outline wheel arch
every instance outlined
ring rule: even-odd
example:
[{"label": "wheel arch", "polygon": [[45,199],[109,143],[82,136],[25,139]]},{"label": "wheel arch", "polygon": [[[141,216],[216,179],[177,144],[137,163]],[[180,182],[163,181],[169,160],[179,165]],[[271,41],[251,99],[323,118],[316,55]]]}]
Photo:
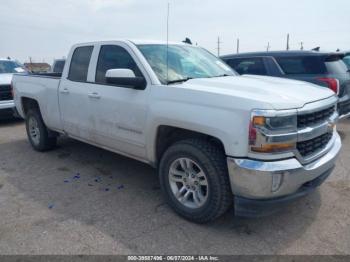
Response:
[{"label": "wheel arch", "polygon": [[225,149],[223,141],[215,136],[214,136],[200,132],[182,128],[166,125],[159,125],[156,132],[154,151],[154,166],[158,166],[159,163],[162,156],[166,150],[168,148],[175,143],[182,140],[197,138],[205,140],[215,144],[225,153]]},{"label": "wheel arch", "polygon": [[24,117],[25,118],[27,114],[30,109],[38,109],[39,112],[41,112],[39,104],[37,100],[33,98],[27,97],[21,97],[21,102],[22,110]]}]

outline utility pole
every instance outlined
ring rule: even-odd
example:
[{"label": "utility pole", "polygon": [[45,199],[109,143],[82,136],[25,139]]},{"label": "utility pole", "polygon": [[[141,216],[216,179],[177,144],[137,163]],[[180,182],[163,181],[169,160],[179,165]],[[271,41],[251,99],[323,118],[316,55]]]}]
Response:
[{"label": "utility pole", "polygon": [[236,49],[237,55],[239,53],[239,49],[240,41],[238,37],[237,39],[236,45]]},{"label": "utility pole", "polygon": [[32,71],[32,57],[29,57],[29,64],[27,68],[31,73]]},{"label": "utility pole", "polygon": [[221,43],[220,38],[218,35],[217,44],[217,50],[218,58],[220,55],[220,45],[222,42]]},{"label": "utility pole", "polygon": [[300,42],[300,46],[301,44],[300,49],[301,50],[303,50],[304,49],[303,44],[303,42]]},{"label": "utility pole", "polygon": [[271,48],[269,41],[266,47],[266,51],[269,52],[270,46]]},{"label": "utility pole", "polygon": [[290,49],[289,44],[289,32],[287,35],[287,43],[286,50],[288,51]]}]

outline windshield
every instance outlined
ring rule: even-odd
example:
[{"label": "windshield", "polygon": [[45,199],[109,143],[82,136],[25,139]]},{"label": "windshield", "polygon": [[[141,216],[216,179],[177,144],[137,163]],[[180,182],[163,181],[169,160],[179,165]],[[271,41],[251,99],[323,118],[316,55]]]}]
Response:
[{"label": "windshield", "polygon": [[[194,78],[206,78],[231,75],[236,75],[232,69],[219,59],[204,49],[196,47],[184,45],[161,45],[156,44],[152,45],[138,45],[138,47],[156,74],[162,84],[167,84],[179,80],[186,80]],[[167,61],[168,63],[168,73],[167,70]],[[167,55],[167,49],[168,51],[168,58]]]},{"label": "windshield", "polygon": [[11,60],[7,61],[0,61],[0,73],[21,73],[25,72],[22,65],[14,61],[10,61]]}]

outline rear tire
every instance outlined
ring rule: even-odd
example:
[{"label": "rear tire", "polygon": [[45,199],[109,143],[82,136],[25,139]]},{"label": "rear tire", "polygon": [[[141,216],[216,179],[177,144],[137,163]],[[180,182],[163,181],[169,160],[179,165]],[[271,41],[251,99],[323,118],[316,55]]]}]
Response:
[{"label": "rear tire", "polygon": [[163,155],[160,162],[159,169],[159,175],[161,187],[168,203],[178,214],[191,221],[198,223],[205,223],[214,220],[224,214],[231,206],[233,202],[233,198],[230,186],[225,155],[222,149],[214,144],[203,139],[190,139],[188,140],[180,141],[169,147]]},{"label": "rear tire", "polygon": [[54,135],[50,135],[50,132],[43,121],[42,117],[39,111],[40,110],[30,109],[26,115],[26,129],[28,138],[30,143],[35,150],[40,152],[47,151],[54,148],[56,146],[57,142],[57,137]]}]

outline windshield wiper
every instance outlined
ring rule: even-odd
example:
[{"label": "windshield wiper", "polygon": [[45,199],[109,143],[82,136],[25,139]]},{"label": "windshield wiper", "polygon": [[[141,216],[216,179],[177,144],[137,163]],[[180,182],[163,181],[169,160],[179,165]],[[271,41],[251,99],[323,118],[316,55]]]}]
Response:
[{"label": "windshield wiper", "polygon": [[188,78],[179,79],[168,81],[167,80],[167,84],[171,84],[185,82],[193,78],[189,77],[186,77]]},{"label": "windshield wiper", "polygon": [[223,77],[231,76],[233,75],[223,74],[221,75],[213,76],[210,78]]}]

